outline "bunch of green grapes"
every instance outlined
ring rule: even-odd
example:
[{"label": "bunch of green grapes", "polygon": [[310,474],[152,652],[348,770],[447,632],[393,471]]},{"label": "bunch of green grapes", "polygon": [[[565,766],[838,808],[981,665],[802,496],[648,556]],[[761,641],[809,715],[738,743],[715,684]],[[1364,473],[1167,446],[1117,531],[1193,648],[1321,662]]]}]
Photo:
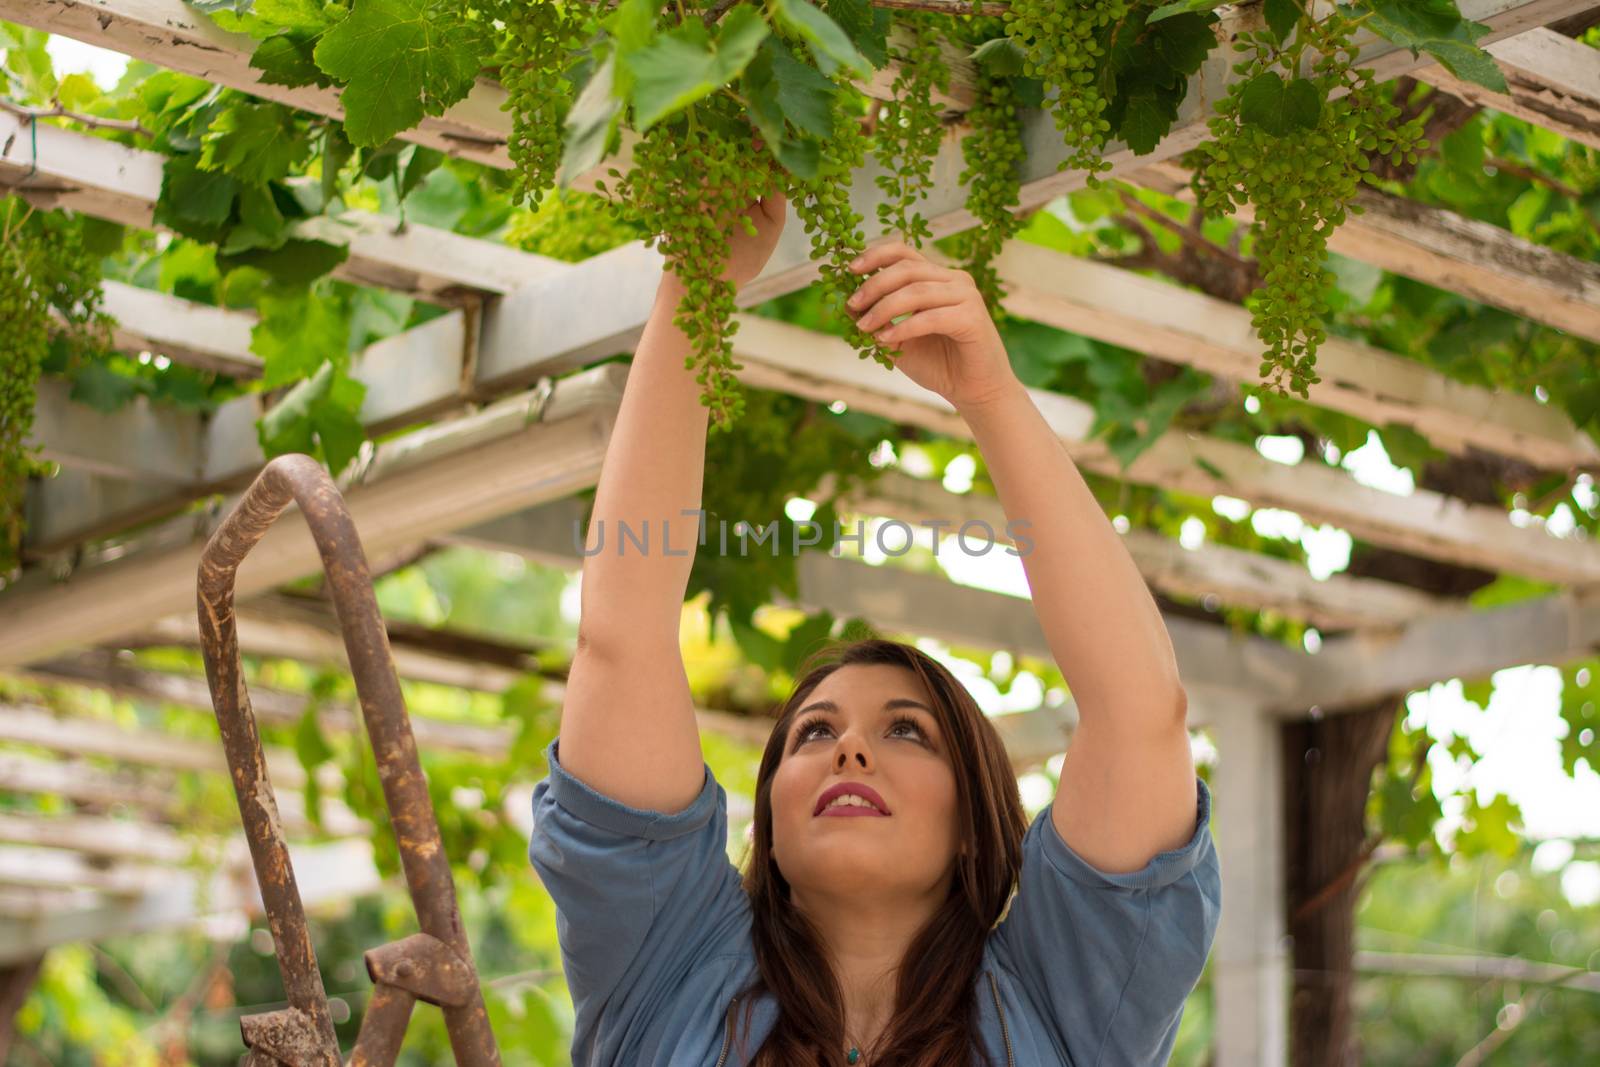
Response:
[{"label": "bunch of green grapes", "polygon": [[[99,259],[83,249],[78,222],[57,212],[41,213],[14,197],[0,200],[0,338],[0,575],[8,574],[17,564],[22,530],[22,513],[29,476],[40,471],[33,450],[25,446],[33,424],[38,378],[50,348],[52,332],[62,331],[70,353],[81,347],[104,347],[107,320],[102,310]],[[60,322],[52,322],[52,308]]]},{"label": "bunch of green grapes", "polygon": [[512,127],[507,150],[514,166],[512,197],[536,207],[555,182],[562,156],[564,123],[571,103],[572,87],[565,75],[585,22],[582,6],[572,0],[478,0],[481,13],[502,24],[495,36],[496,49],[492,62],[499,67],[499,79],[508,94],[503,109],[512,113]]},{"label": "bunch of green grapes", "polygon": [[[812,259],[818,263],[829,305],[844,318],[844,303],[857,287],[862,277],[849,269],[849,264],[865,250],[865,239],[861,230],[862,217],[849,202],[849,189],[853,174],[865,158],[868,138],[861,124],[860,96],[846,83],[840,82],[832,100],[832,134],[822,146],[820,163],[814,178],[802,179],[792,176],[787,196],[811,241]],[[851,320],[845,336],[863,358],[871,357],[888,369],[894,366],[893,359],[874,337],[860,330]]]},{"label": "bunch of green grapes", "polygon": [[1132,5],[1128,0],[1013,0],[1002,15],[1007,35],[1024,51],[1024,76],[1039,79],[1058,94],[1050,109],[1069,151],[1058,168],[1084,170],[1091,188],[1101,185],[1098,174],[1111,166],[1101,155],[1111,124],[1101,116],[1108,103],[1098,86],[1098,68],[1107,56],[1099,37],[1104,29],[1121,21]]},{"label": "bunch of green grapes", "polygon": [[[1420,118],[1397,125],[1401,110],[1375,84],[1371,71],[1353,69],[1358,50],[1350,44],[1352,21],[1336,14],[1317,22],[1304,16],[1287,47],[1278,46],[1270,29],[1242,35],[1233,48],[1251,55],[1233,67],[1239,76],[1208,125],[1213,138],[1194,149],[1192,186],[1203,211],[1228,215],[1247,202],[1254,207],[1254,252],[1264,281],[1248,300],[1258,337],[1266,346],[1259,372],[1280,395],[1292,390],[1306,398],[1309,386],[1321,380],[1314,374],[1315,353],[1327,336],[1321,324],[1333,275],[1323,266],[1328,238],[1349,211],[1362,212],[1353,202],[1362,181],[1371,181],[1369,153],[1385,154],[1395,163],[1416,160],[1418,151],[1427,147]],[[1315,124],[1293,125],[1276,134],[1242,116],[1241,106],[1252,79],[1273,76],[1292,81],[1307,47],[1318,56],[1309,79],[1321,100]],[[1349,89],[1345,96],[1329,99],[1337,86]]]},{"label": "bunch of green grapes", "polygon": [[911,32],[908,47],[894,50],[892,57],[900,62],[890,97],[880,112],[873,143],[874,155],[886,173],[876,175],[876,184],[887,196],[877,206],[878,219],[885,229],[897,230],[909,244],[921,248],[923,239],[932,237],[925,218],[913,209],[932,187],[932,168],[943,138],[941,111],[934,94],[950,91],[950,71],[940,46],[943,39],[930,15],[913,12],[898,22]]},{"label": "bunch of green grapes", "polygon": [[994,317],[1003,318],[1001,283],[991,261],[1023,224],[1023,219],[1009,210],[1020,203],[1020,167],[1026,153],[1021,137],[1020,103],[1010,78],[979,72],[973,107],[967,113],[970,129],[960,144],[965,165],[958,180],[968,187],[966,205],[979,224],[957,236],[955,244],[964,266],[972,276]]},{"label": "bunch of green grapes", "polygon": [[727,94],[717,94],[690,106],[681,120],[656,123],[635,145],[633,166],[607,195],[619,200],[626,217],[638,224],[668,261],[668,268],[684,283],[685,295],[673,319],[694,345],[685,367],[699,369],[696,379],[702,386],[701,402],[711,409],[712,430],[726,430],[743,410],[743,399],[734,376],[733,344],[736,285],[722,277],[729,252],[729,235],[736,224],[754,237],[756,230],[745,210],[757,198],[768,194],[776,184],[770,153],[754,148],[753,134],[736,101]]}]

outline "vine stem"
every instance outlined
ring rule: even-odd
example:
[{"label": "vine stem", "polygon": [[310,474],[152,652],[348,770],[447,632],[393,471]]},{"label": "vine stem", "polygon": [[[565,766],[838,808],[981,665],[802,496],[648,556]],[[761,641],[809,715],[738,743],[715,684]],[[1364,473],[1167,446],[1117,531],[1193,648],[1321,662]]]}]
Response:
[{"label": "vine stem", "polygon": [[155,134],[143,126],[136,120],[115,120],[80,113],[65,109],[57,99],[50,108],[28,106],[0,96],[0,111],[8,112],[27,119],[34,120],[46,118],[66,118],[90,127],[137,133],[145,137],[154,138]]},{"label": "vine stem", "polygon": [[[951,15],[1001,16],[1009,9],[1011,3],[1000,0],[869,0],[870,6],[906,10],[919,10]],[[742,0],[716,0],[703,15],[703,21],[709,26]]]}]

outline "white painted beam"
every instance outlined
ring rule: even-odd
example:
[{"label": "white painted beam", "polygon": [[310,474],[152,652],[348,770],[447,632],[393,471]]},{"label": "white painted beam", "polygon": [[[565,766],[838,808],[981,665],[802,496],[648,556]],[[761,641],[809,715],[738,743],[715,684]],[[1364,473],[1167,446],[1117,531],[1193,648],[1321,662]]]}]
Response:
[{"label": "white painted beam", "polygon": [[[1258,383],[1262,347],[1245,308],[1160,279],[1013,239],[996,259],[995,267],[1010,289],[1004,306],[1019,316],[1198,369],[1233,382]],[[1600,468],[1600,445],[1575,426],[1560,406],[1540,403],[1533,397],[1456,382],[1415,360],[1331,334],[1317,351],[1316,372],[1322,381],[1309,387],[1308,402],[1380,425],[1395,423],[1408,426],[1446,450],[1462,452],[1468,444],[1550,469]],[[1600,323],[1600,267],[1586,265],[1596,280],[1595,316]]]},{"label": "white painted beam", "polygon": [[[0,0],[0,18],[116,51],[171,69],[320,115],[342,117],[338,90],[311,86],[296,88],[262,83],[262,72],[248,65],[257,42],[246,35],[227,32],[180,0]],[[407,138],[465,159],[502,168],[509,167],[504,135],[510,119],[500,110],[507,96],[501,87],[481,80],[469,97],[438,118],[426,117]]]},{"label": "white painted beam", "polygon": [[[354,210],[337,216],[306,220],[290,228],[293,236],[349,244],[350,257],[333,272],[343,280],[392,289],[435,302],[456,304],[464,292],[495,294],[509,292],[567,267],[562,261],[525,252],[497,242],[468,237],[445,230]],[[65,208],[139,229],[156,229],[152,214],[160,194],[165,155],[40,122],[36,131],[14,114],[0,112],[0,187],[9,186],[41,206]]]},{"label": "white painted beam", "polygon": [[[1317,581],[1300,563],[1209,542],[1189,550],[1173,539],[1145,529],[1129,529],[1121,538],[1145,580],[1154,588],[1170,595],[1198,598],[1212,596],[1225,605],[1273,609],[1326,630],[1370,626],[1392,626],[1448,605],[1448,601],[1393,583],[1341,574]],[[1007,520],[998,498],[977,493],[953,494],[937,483],[890,471],[848,497],[848,505],[868,513],[918,524],[936,520],[950,524],[947,533],[970,521],[982,521],[1003,540]]]},{"label": "white painted beam", "polygon": [[[148,892],[86,910],[54,910],[28,918],[0,917],[0,964],[28,958],[61,944],[185,926],[208,916],[242,913],[259,916],[262,910],[252,870],[246,862],[208,874],[193,869],[169,872],[167,879]],[[346,840],[327,844],[290,846],[290,852],[302,901],[308,909],[376,892],[383,887],[372,857],[372,843],[366,840]]]},{"label": "white painted beam", "polygon": [[[352,470],[343,480],[345,498],[368,555],[376,555],[434,533],[561,497],[595,484],[621,392],[624,369],[611,364],[555,383],[540,411],[538,397],[511,397],[475,415],[389,440],[370,450],[371,461]],[[8,613],[0,621],[0,666],[20,665],[136,628],[140,623],[193,608],[193,584],[203,546],[192,542],[146,558],[131,558],[82,574],[57,589],[36,569],[0,595]],[[271,528],[240,569],[237,588],[240,599],[318,570],[321,559],[306,527],[290,517]]]},{"label": "white painted beam", "polygon": [[137,861],[163,865],[175,865],[189,863],[195,857],[195,845],[171,828],[161,824],[98,816],[67,814],[52,815],[28,814],[15,811],[0,811],[0,843],[33,847],[68,850],[85,856]]},{"label": "white painted beam", "polygon": [[257,320],[253,313],[214,307],[108,279],[103,284],[105,311],[117,321],[112,340],[124,351],[135,353],[145,350],[165,355],[175,362],[243,379],[260,378],[263,361],[251,351],[251,332]]},{"label": "white painted beam", "polygon": [[1595,48],[1542,26],[1486,47],[1507,79],[1508,92],[1502,94],[1459,78],[1435,63],[1418,69],[1412,77],[1461,99],[1507,114],[1557,133],[1568,139],[1600,149],[1600,65]]},{"label": "white painted beam", "polygon": [[[1600,543],[1550,536],[1541,526],[1515,527],[1505,511],[1424,490],[1402,497],[1358,484],[1345,472],[1311,456],[1292,466],[1270,461],[1248,445],[1169,430],[1124,470],[1100,440],[1088,436],[1095,415],[1090,405],[1069,396],[1030,389],[1032,399],[1079,466],[1114,478],[1207,496],[1221,494],[1243,498],[1256,505],[1286,508],[1314,521],[1331,522],[1364,539],[1420,555],[1556,581],[1600,581]],[[826,402],[838,400],[877,415],[965,439],[971,430],[944,400],[907,379],[860,358],[846,342],[782,323],[745,315],[735,339],[735,357],[746,364],[741,381]]]},{"label": "white painted beam", "polygon": [[[1595,341],[1600,341],[1600,266],[1519,237],[1495,225],[1368,187],[1358,191],[1356,202],[1364,212],[1351,215],[1329,235],[1328,249],[1337,253]],[[1192,204],[1188,171],[1172,161],[1156,163],[1128,176],[1132,180]],[[1253,210],[1246,204],[1234,216],[1246,222],[1253,218]]]},{"label": "white painted beam", "polygon": [[1326,641],[1317,655],[1311,657],[1302,688],[1290,702],[1274,705],[1282,715],[1300,717],[1312,705],[1327,712],[1424,687],[1448,678],[1479,679],[1501,669],[1526,664],[1559,664],[1595,654],[1600,645],[1600,587],[1569,591],[1488,610],[1457,609],[1420,618],[1395,631],[1343,635]]}]

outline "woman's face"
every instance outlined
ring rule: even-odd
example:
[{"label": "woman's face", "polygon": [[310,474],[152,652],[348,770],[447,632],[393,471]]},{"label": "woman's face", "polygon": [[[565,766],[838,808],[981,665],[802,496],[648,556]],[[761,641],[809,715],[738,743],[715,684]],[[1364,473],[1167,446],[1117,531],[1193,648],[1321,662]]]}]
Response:
[{"label": "woman's face", "polygon": [[[784,739],[784,753],[772,781],[773,855],[785,879],[797,893],[897,895],[924,894],[942,898],[957,848],[957,805],[953,764],[947,741],[939,727],[929,693],[915,672],[895,664],[848,665],[831,673],[808,695]],[[829,787],[842,782],[862,783],[878,793],[889,815],[815,814],[819,800]]]}]

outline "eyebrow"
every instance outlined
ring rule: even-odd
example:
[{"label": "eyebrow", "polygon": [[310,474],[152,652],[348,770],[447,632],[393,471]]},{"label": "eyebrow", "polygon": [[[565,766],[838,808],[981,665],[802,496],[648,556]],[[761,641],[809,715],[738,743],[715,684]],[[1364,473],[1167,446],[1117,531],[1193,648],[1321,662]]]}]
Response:
[{"label": "eyebrow", "polygon": [[[934,714],[933,710],[923,703],[917,700],[909,698],[892,698],[885,702],[880,710],[885,711],[908,707],[918,708],[930,714]],[[799,710],[796,716],[815,710],[835,714],[839,713],[839,706],[833,701],[824,699],[809,704]]]}]

